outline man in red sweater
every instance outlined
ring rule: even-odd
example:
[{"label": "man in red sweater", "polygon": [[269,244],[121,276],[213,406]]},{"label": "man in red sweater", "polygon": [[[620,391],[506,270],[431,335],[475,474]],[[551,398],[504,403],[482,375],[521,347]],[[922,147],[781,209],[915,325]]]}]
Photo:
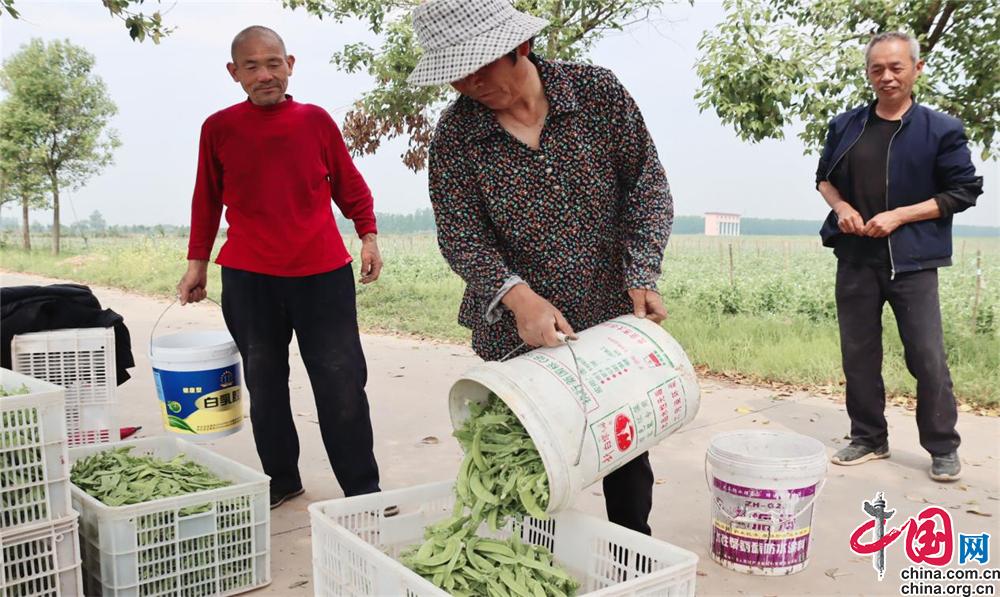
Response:
[{"label": "man in red sweater", "polygon": [[229,226],[226,240],[215,262],[222,266],[222,307],[226,323],[243,357],[245,382],[250,394],[252,424],[257,450],[265,472],[271,477],[271,508],[304,492],[298,468],[299,444],[290,407],[288,347],[294,330],[315,397],[321,434],[334,472],[346,496],[379,491],[379,474],[373,451],[373,438],[365,387],[368,373],[358,331],[352,261],[337,228],[330,198],[353,223],[361,241],[361,283],[371,283],[378,279],[382,264],[376,240],[376,225],[371,192],[353,163],[337,126],[327,112],[315,105],[298,103],[285,93],[295,62],[274,30],[255,26],[240,32],[233,41],[229,72],[249,96],[247,100],[211,115],[202,125],[188,256],[188,269],[177,288],[182,305],[206,298],[207,268],[224,205]]}]

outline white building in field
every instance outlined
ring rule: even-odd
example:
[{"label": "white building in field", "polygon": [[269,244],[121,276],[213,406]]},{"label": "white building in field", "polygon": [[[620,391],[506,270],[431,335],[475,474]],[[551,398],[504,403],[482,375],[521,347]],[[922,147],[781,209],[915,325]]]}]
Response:
[{"label": "white building in field", "polygon": [[725,213],[719,212],[706,212],[704,215],[704,234],[707,236],[740,236],[740,224],[741,218],[740,214]]}]

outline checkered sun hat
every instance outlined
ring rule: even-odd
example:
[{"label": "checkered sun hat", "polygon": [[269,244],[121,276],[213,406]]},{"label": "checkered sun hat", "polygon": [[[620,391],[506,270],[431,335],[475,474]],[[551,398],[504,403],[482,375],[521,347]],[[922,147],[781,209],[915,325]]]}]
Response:
[{"label": "checkered sun hat", "polygon": [[501,57],[537,34],[548,25],[548,21],[515,10],[508,0],[429,0],[415,8],[412,14],[413,24],[423,55],[408,79],[409,84],[420,86],[440,85],[459,80]]}]

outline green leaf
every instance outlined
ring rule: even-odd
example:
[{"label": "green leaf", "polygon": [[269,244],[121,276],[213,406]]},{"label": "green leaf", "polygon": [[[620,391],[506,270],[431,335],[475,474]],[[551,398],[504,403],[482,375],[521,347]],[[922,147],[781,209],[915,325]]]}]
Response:
[{"label": "green leaf", "polygon": [[[420,56],[410,20],[410,12],[420,0],[283,0],[284,7],[302,9],[320,18],[328,17],[337,21],[359,19],[368,23],[374,33],[383,34],[382,45],[376,49],[363,44],[348,44],[333,56],[332,62],[349,72],[365,71],[375,82],[373,88],[366,92],[347,115],[342,129],[349,148],[355,156],[375,153],[382,145],[382,141],[402,136],[409,137],[408,148],[401,157],[405,165],[416,171],[426,167],[428,148],[437,116],[454,95],[449,87],[414,88],[405,82]],[[626,0],[615,2],[603,0],[544,0],[517,0],[514,4],[517,9],[548,19],[551,24],[535,40],[534,51],[549,58],[580,60],[603,36],[649,18],[665,4],[662,0]]]},{"label": "green leaf", "polygon": [[195,434],[195,430],[188,425],[184,420],[172,415],[168,415],[168,420],[169,426],[175,428],[190,432]]},{"label": "green leaf", "polygon": [[996,132],[1000,124],[1000,77],[996,66],[1000,61],[1000,14],[992,0],[965,0],[958,2],[855,0],[825,0],[819,3],[790,0],[725,1],[725,18],[715,29],[705,32],[698,44],[700,55],[695,69],[702,82],[695,95],[700,111],[712,110],[743,139],[753,141],[781,137],[788,124],[796,120],[806,123],[806,129],[800,136],[808,151],[818,151],[824,141],[827,123],[837,114],[874,99],[864,74],[864,47],[873,31],[914,30],[927,63],[916,89],[919,101],[963,120],[970,140],[981,148],[984,160],[1000,155]]}]

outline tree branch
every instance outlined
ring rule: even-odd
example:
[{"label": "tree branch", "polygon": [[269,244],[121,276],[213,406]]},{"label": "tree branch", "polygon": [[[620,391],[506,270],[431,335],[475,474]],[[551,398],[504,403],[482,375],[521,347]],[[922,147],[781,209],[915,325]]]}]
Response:
[{"label": "tree branch", "polygon": [[940,0],[934,0],[923,20],[917,33],[927,33],[930,29],[934,22],[935,18],[938,14],[940,10]]},{"label": "tree branch", "polygon": [[650,17],[651,9],[647,8],[642,16],[631,21],[624,23],[621,25],[623,29],[639,23],[647,21]]},{"label": "tree branch", "polygon": [[553,25],[548,32],[547,51],[550,58],[554,58],[557,56],[558,36],[558,28],[562,26],[562,14],[563,4],[562,0],[556,0],[553,9],[553,17],[551,21]]},{"label": "tree branch", "polygon": [[930,53],[933,49],[941,37],[945,29],[952,14],[957,7],[956,3],[953,1],[948,1],[941,15],[933,32],[927,42],[927,47],[922,50],[926,53]]},{"label": "tree branch", "polygon": [[[572,9],[569,13],[563,12],[563,18],[565,23],[571,22],[577,15],[581,11],[583,3],[578,1],[579,2],[569,2]],[[561,10],[565,11],[565,7]]]}]

